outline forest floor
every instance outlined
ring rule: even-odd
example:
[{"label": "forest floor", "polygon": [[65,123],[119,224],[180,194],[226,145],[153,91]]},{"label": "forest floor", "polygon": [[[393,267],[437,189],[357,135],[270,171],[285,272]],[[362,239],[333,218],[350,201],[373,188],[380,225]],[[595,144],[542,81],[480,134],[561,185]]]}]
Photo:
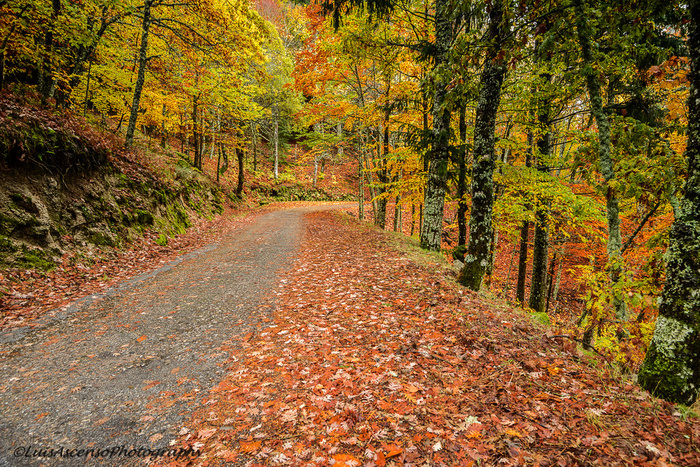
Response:
[{"label": "forest floor", "polygon": [[292,268],[279,283],[271,320],[246,336],[240,352],[231,354],[226,378],[214,388],[190,421],[180,428],[177,446],[197,448],[202,455],[186,462],[159,460],[166,465],[324,465],[343,466],[426,465],[597,465],[700,466],[700,421],[690,410],[657,400],[645,393],[627,376],[619,375],[600,358],[584,354],[554,330],[533,323],[525,312],[508,308],[503,301],[464,290],[454,282],[454,272],[441,256],[425,254],[403,237],[364,225],[345,213],[323,212],[307,215],[304,240]]}]

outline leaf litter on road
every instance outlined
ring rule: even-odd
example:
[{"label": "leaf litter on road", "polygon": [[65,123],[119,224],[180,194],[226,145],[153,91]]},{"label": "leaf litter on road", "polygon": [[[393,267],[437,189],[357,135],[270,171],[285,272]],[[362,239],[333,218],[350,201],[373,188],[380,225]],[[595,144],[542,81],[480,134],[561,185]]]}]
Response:
[{"label": "leaf litter on road", "polygon": [[700,424],[697,419],[681,417],[672,405],[653,399],[624,377],[616,376],[597,359],[580,354],[571,343],[546,337],[556,333],[531,323],[526,315],[484,295],[476,295],[456,285],[453,279],[392,246],[391,236],[336,213],[315,213],[308,216],[305,239],[297,259],[280,284],[272,321],[244,339],[242,350],[232,354],[227,375],[181,431],[177,444],[201,450],[199,458],[174,462],[170,465],[307,465],[311,466],[460,465],[607,465],[700,465]]}]

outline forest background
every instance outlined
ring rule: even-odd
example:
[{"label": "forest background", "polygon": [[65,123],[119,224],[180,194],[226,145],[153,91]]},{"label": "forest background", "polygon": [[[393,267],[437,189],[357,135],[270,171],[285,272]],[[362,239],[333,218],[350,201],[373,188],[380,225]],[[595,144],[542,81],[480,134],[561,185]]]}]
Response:
[{"label": "forest background", "polygon": [[[116,136],[112,145],[135,150],[144,158],[166,155],[222,182],[233,179],[230,191],[242,200],[258,185],[280,186],[292,182],[357,193],[359,218],[419,238],[424,249],[446,252],[459,268],[458,281],[474,290],[485,289],[527,307],[535,316],[617,363],[623,371],[637,372],[649,346],[657,318],[670,231],[684,188],[690,63],[686,44],[690,14],[684,3],[664,1],[398,1],[390,3],[285,3],[274,0],[186,0],[174,2],[166,0],[0,0],[0,84],[6,104],[16,98],[60,115],[83,116],[88,126]],[[32,142],[31,127],[18,134],[5,128],[3,163],[22,160]],[[4,124],[23,118],[7,113]]]}]

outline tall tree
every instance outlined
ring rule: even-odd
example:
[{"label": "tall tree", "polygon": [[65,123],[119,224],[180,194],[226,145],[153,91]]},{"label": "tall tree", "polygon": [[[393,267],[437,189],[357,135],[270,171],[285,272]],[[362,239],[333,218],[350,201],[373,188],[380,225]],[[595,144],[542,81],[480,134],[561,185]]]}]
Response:
[{"label": "tall tree", "polygon": [[[551,146],[551,104],[552,96],[550,88],[552,75],[549,67],[551,63],[551,52],[546,46],[552,42],[544,33],[546,37],[538,39],[536,47],[536,56],[537,64],[542,70],[539,74],[539,87],[536,91],[537,122],[539,126],[537,142],[537,170],[542,173],[548,173],[549,169]],[[529,307],[539,312],[545,311],[545,292],[547,281],[547,267],[549,252],[548,211],[548,202],[538,201],[535,214],[535,226],[533,250],[533,261],[531,285],[530,290]],[[549,30],[549,22],[545,21],[542,26],[545,31]]]},{"label": "tall tree", "polygon": [[688,47],[691,65],[688,104],[688,119],[687,142],[685,156],[689,167],[684,196],[679,202],[674,222],[670,234],[667,257],[666,281],[663,291],[655,330],[648,352],[637,376],[640,385],[655,395],[671,401],[690,405],[697,399],[700,388],[700,68],[700,0],[690,0],[690,17],[691,17]]},{"label": "tall tree", "polygon": [[151,8],[156,0],[144,0],[142,15],[141,40],[139,49],[137,78],[135,83],[130,113],[125,140],[126,147],[132,147],[142,91],[145,80],[145,75],[148,56],[148,40],[151,23]]},{"label": "tall tree", "polygon": [[481,87],[476,111],[474,135],[474,148],[471,191],[472,197],[472,207],[469,225],[470,234],[464,264],[457,281],[475,291],[480,289],[483,277],[488,267],[493,235],[492,215],[494,199],[494,189],[493,174],[496,160],[495,151],[495,136],[496,116],[500,105],[501,91],[507,68],[504,48],[506,37],[510,32],[509,24],[505,10],[505,0],[494,0],[491,4],[486,42],[489,46],[481,76]]},{"label": "tall tree", "polygon": [[420,238],[421,246],[427,250],[437,251],[441,249],[445,195],[447,189],[451,112],[447,99],[447,85],[451,79],[448,73],[449,53],[453,38],[454,7],[449,0],[435,0],[435,37],[433,57],[434,63],[433,75],[436,81],[433,99],[433,124],[431,134],[431,149],[428,155],[429,166],[425,190],[424,215]]},{"label": "tall tree", "polygon": [[[619,281],[622,271],[622,240],[620,226],[620,211],[618,195],[614,185],[615,177],[614,166],[611,153],[611,139],[610,122],[604,107],[599,76],[594,57],[593,42],[594,32],[591,27],[591,10],[584,0],[575,0],[576,28],[583,64],[583,71],[590,102],[590,111],[596,122],[598,129],[598,158],[605,185],[605,189],[608,232],[607,251],[610,270],[610,278],[613,285]],[[616,293],[613,302],[617,319],[622,321],[627,319],[626,305],[623,298]]]}]

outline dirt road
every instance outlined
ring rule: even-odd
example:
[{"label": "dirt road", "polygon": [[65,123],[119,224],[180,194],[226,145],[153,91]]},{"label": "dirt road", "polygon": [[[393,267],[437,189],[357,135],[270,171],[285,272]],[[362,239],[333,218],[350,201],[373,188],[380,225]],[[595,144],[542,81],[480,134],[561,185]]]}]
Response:
[{"label": "dirt road", "polygon": [[273,211],[260,216],[249,226],[234,231],[220,242],[197,251],[152,273],[127,282],[103,296],[89,298],[74,305],[57,319],[38,329],[3,331],[0,337],[0,466],[31,465],[85,465],[86,458],[91,465],[143,463],[145,458],[168,449],[184,419],[208,397],[209,391],[223,376],[227,359],[238,352],[240,339],[264,325],[272,306],[270,292],[278,281],[277,274],[289,266],[299,246],[304,213],[316,210],[340,208],[342,204]]}]

